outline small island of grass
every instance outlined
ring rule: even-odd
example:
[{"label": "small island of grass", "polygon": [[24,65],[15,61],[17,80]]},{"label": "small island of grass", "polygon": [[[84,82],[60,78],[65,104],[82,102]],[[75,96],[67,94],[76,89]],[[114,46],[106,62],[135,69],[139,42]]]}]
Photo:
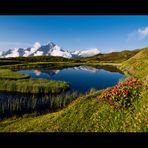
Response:
[{"label": "small island of grass", "polygon": [[57,81],[42,79],[33,79],[28,77],[30,76],[23,74],[19,74],[13,71],[6,69],[0,69],[0,91],[7,92],[11,92],[28,93],[44,93],[57,94],[66,90],[69,88],[69,84],[67,82],[61,81]]},{"label": "small island of grass", "polygon": [[20,74],[15,72],[8,69],[0,69],[0,79],[5,79],[14,80],[23,79],[27,79],[30,77],[28,75],[24,74]]}]

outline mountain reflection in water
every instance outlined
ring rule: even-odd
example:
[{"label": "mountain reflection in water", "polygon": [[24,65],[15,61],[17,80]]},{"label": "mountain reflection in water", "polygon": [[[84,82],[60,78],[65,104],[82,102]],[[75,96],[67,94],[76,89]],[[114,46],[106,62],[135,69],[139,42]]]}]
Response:
[{"label": "mountain reflection in water", "polygon": [[124,75],[114,67],[100,67],[98,68],[90,66],[85,65],[81,65],[81,66],[70,67],[61,69],[46,69],[42,68],[41,70],[37,69],[27,70],[21,70],[17,72],[30,75],[31,78],[42,78],[46,79],[53,80],[67,81],[70,85],[70,89],[74,91],[82,92],[83,93],[87,91],[92,88],[98,89],[102,89],[115,85],[118,81],[120,79],[124,77]]}]

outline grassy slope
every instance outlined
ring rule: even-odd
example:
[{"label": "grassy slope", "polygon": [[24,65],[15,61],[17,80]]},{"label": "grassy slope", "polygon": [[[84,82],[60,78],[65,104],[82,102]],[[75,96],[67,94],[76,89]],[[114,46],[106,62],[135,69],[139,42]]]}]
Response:
[{"label": "grassy slope", "polygon": [[99,54],[95,56],[86,58],[80,58],[81,61],[85,61],[88,62],[86,61],[93,62],[100,62],[107,63],[105,62],[110,63],[119,63],[129,59],[130,58],[135,55],[141,50],[137,49],[136,50],[130,51],[127,50],[119,52],[114,52],[106,54]]},{"label": "grassy slope", "polygon": [[[32,117],[15,119],[8,119],[0,122],[0,131],[10,132],[17,131],[17,132],[24,131],[64,131],[73,132],[77,131],[80,132],[85,131],[90,132],[114,132],[121,131],[136,132],[143,131],[148,132],[148,121],[145,121],[145,118],[148,118],[148,103],[147,99],[148,94],[147,85],[143,90],[141,99],[132,105],[136,108],[133,110],[129,109],[125,110],[116,110],[111,107],[108,103],[98,99],[101,92],[91,92],[85,96],[80,97],[63,110],[57,112],[36,117]],[[134,67],[134,71],[133,75],[135,74],[138,78],[142,80],[148,77],[145,71],[147,71],[147,61],[148,63],[147,49],[144,49],[139,53],[135,56],[123,64],[121,68],[126,71],[132,67]],[[140,70],[134,65],[135,61],[137,63],[142,60],[143,66]],[[130,62],[134,59],[134,63]],[[125,67],[129,67],[128,69]]]},{"label": "grassy slope", "polygon": [[133,75],[138,78],[145,80],[147,80],[148,82],[148,48],[144,48],[141,52],[138,53],[133,57],[126,61],[122,63],[121,69],[131,75]]},{"label": "grassy slope", "polygon": [[[3,132],[114,132],[121,131],[125,132],[125,131],[129,132],[144,131],[148,131],[146,124],[146,122],[144,122],[144,118],[145,118],[148,112],[147,106],[145,104],[144,109],[144,110],[141,108],[142,104],[138,102],[138,106],[136,105],[137,101],[135,104],[136,108],[134,112],[131,112],[130,109],[125,111],[119,110],[115,110],[106,102],[102,101],[97,98],[98,97],[100,92],[90,92],[90,93],[85,96],[86,97],[81,97],[76,100],[72,103],[66,108],[60,111],[54,113],[43,115],[37,117],[19,118],[8,119],[1,122],[0,127],[0,131]],[[141,112],[145,112],[142,115]]]}]

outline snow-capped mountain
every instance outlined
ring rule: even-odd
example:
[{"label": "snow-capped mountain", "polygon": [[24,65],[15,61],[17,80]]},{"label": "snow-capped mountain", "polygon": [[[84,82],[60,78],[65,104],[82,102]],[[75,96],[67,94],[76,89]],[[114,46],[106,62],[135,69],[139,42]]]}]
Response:
[{"label": "snow-capped mountain", "polygon": [[37,51],[41,46],[42,45],[38,42],[36,42],[32,48],[29,48],[25,49],[25,54],[22,56],[27,57],[31,55]]},{"label": "snow-capped mountain", "polygon": [[1,57],[3,53],[4,52],[0,50],[0,55]]},{"label": "snow-capped mountain", "polygon": [[17,57],[21,57],[38,56],[59,56],[67,58],[84,57],[88,57],[93,56],[100,53],[101,52],[97,49],[93,49],[80,51],[80,50],[72,52],[68,51],[69,50],[64,50],[60,47],[52,42],[51,42],[46,45],[42,45],[38,42],[36,42],[33,46],[32,48],[27,48],[25,49],[21,48],[9,49],[8,51],[4,52],[0,51],[0,58]]},{"label": "snow-capped mountain", "polygon": [[5,52],[3,52],[1,56],[6,58],[11,57],[22,57],[24,55],[25,51],[23,48],[14,48],[16,49],[11,49]]},{"label": "snow-capped mountain", "polygon": [[98,49],[94,48],[95,49],[84,50],[80,51],[76,51],[72,53],[73,57],[88,57],[96,55],[100,53],[100,51]]},{"label": "snow-capped mountain", "polygon": [[62,50],[57,46],[53,49],[53,50],[50,55],[53,56],[61,56],[67,58],[72,58],[72,54],[70,52]]}]

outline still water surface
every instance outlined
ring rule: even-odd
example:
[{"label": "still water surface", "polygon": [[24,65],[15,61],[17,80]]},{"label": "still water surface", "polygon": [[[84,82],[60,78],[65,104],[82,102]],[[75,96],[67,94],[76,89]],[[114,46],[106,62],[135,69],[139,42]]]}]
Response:
[{"label": "still water surface", "polygon": [[108,71],[104,69],[98,69],[93,67],[87,66],[78,66],[80,67],[67,68],[60,70],[43,70],[45,69],[39,70],[21,70],[17,72],[24,74],[27,74],[31,76],[31,78],[43,78],[51,80],[61,80],[66,81],[70,83],[70,89],[76,91],[84,93],[92,88],[99,89],[103,89],[112,86],[114,86],[119,80],[125,76],[122,73],[118,72]]}]

